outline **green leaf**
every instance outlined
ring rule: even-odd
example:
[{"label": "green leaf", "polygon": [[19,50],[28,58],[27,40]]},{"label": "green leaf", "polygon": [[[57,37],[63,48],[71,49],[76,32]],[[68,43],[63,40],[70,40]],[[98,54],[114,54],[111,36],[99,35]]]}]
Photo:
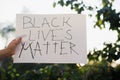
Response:
[{"label": "green leaf", "polygon": [[56,6],[56,2],[53,3],[53,8],[57,7]]},{"label": "green leaf", "polygon": [[64,0],[60,0],[59,2],[58,0],[58,4],[60,4],[63,8],[64,4]]}]

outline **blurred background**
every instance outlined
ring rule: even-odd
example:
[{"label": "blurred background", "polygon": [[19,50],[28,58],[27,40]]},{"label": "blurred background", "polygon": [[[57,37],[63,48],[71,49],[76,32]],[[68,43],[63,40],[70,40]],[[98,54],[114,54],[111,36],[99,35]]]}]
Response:
[{"label": "blurred background", "polygon": [[6,45],[7,46],[9,42],[15,38],[16,18],[16,14],[86,14],[87,18],[87,44],[88,64],[81,65],[83,64],[13,64],[11,58],[1,61],[1,67],[0,71],[1,73],[0,80],[52,80],[120,80],[120,65],[119,67],[120,61],[120,11],[120,7],[119,9],[120,1],[118,0],[0,0],[0,49],[4,49]]},{"label": "blurred background", "polygon": [[[55,1],[55,0],[48,1],[48,0],[41,1],[37,0],[33,1],[35,0],[23,0],[25,1],[17,0],[10,0],[12,1],[4,0],[0,0],[0,23],[1,27],[0,28],[4,28],[8,26],[9,24],[9,26],[13,26],[15,29],[16,25],[16,14],[26,13],[31,14],[77,14],[77,12],[73,10],[72,10],[68,7],[63,7],[59,5],[58,5],[54,9],[53,4]],[[95,22],[95,17],[89,18],[88,16],[87,19],[87,32],[88,50],[90,50],[94,48],[98,48],[98,49],[103,47],[103,43],[106,42],[113,42],[117,39],[116,32],[114,32],[110,30],[107,27],[103,30],[97,29],[99,28],[94,28],[93,25],[95,24],[94,20]],[[84,2],[86,5],[97,6],[95,5],[100,5],[100,1],[99,0],[97,1],[94,0],[90,1],[84,0]],[[119,0],[115,0],[115,3],[114,1],[113,6],[117,9],[115,10],[119,11]],[[1,43],[0,48],[1,49],[5,47],[5,45],[6,41],[1,39],[3,38],[1,36],[0,45]],[[94,15],[97,13],[94,11],[92,12],[86,11],[85,10],[83,14],[90,14],[90,13]],[[15,37],[15,33],[14,33],[10,36],[8,36],[8,39],[12,37]]]}]

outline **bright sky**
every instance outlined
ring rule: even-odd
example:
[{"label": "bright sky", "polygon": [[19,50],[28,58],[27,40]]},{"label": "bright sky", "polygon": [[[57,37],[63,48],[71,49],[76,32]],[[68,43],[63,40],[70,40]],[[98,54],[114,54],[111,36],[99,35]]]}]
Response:
[{"label": "bright sky", "polygon": [[[73,11],[72,11],[68,8],[64,7],[63,9],[61,6],[57,6],[56,8],[53,8],[53,2],[56,0],[0,0],[0,24],[3,23],[15,23],[16,15],[18,13],[30,13],[37,14],[35,13],[40,14],[65,14],[63,13],[68,14],[66,13],[70,14],[77,13]],[[99,49],[103,47],[103,43],[106,42],[114,42],[116,39],[115,33],[116,35],[116,33],[112,31],[108,31],[108,29],[105,29],[101,30],[97,28],[95,30],[93,27],[93,23],[92,19],[88,18],[87,19],[87,43],[88,51],[93,49],[94,48],[95,48]],[[5,44],[5,39],[4,41],[1,37],[0,40],[0,49],[4,48]],[[117,2],[120,0],[117,0],[117,1],[114,6],[116,6],[120,5],[120,3]],[[96,4],[98,3],[91,0],[90,2],[92,2],[89,4]],[[15,36],[11,36],[9,37],[13,37]]]}]

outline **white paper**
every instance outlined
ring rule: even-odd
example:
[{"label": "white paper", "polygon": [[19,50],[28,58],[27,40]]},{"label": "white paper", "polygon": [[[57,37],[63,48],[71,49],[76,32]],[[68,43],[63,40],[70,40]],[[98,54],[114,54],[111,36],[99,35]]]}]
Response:
[{"label": "white paper", "polygon": [[16,49],[16,53],[14,57],[14,63],[86,63],[87,61],[87,56],[86,31],[86,19],[85,15],[75,14],[35,14],[17,14],[16,17],[16,37],[23,36],[22,41],[17,47]]}]

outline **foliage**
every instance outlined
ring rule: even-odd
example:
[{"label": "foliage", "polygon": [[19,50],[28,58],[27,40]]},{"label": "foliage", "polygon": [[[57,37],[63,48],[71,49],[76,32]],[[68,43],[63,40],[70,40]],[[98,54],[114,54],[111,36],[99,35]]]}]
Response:
[{"label": "foliage", "polygon": [[56,4],[60,4],[62,7],[65,6],[67,7],[70,6],[71,10],[74,10],[79,14],[86,9],[89,10],[93,10],[93,7],[85,5],[83,1],[84,0],[78,0],[80,1],[76,0],[60,0],[56,3],[57,2],[54,2],[53,7],[56,7]]},{"label": "foliage", "polygon": [[58,0],[60,1],[53,3],[56,4],[63,6],[67,6],[67,8],[70,4],[71,9],[74,9],[77,13],[81,13],[86,10],[95,11],[97,10],[96,19],[97,19],[94,26],[96,26],[100,28],[101,30],[103,27],[107,27],[105,23],[109,23],[110,24],[109,29],[116,31],[117,31],[118,35],[118,39],[117,42],[114,43],[104,44],[106,46],[101,50],[94,50],[90,52],[89,51],[88,58],[91,62],[91,60],[95,61],[99,61],[100,59],[104,59],[111,63],[114,60],[115,61],[119,59],[120,57],[120,46],[119,48],[120,44],[119,46],[120,38],[120,29],[119,31],[120,27],[119,29],[120,25],[120,12],[118,13],[116,13],[115,9],[112,9],[112,5],[114,1],[115,0],[100,0],[102,4],[102,8],[100,9],[96,9],[98,8],[97,4],[95,9],[94,7],[88,5],[87,7],[85,3],[83,3],[83,0]]},{"label": "foliage", "polygon": [[0,68],[1,73],[0,74],[1,75],[0,78],[2,80],[119,80],[120,78],[119,73],[120,75],[120,65],[116,66],[115,68],[111,67],[111,65],[107,62],[106,61],[96,62],[92,64],[87,64],[83,66],[78,66],[75,64],[19,64],[19,67],[18,64],[12,64],[10,60],[10,59],[8,60],[9,64],[8,63],[5,68],[5,64],[4,66]]},{"label": "foliage", "polygon": [[96,62],[97,61],[106,60],[110,63],[112,63],[113,59],[115,61],[119,59],[120,57],[120,45],[119,45],[116,43],[112,44],[112,43],[108,44],[103,44],[106,46],[101,50],[95,50],[94,48],[93,52],[89,52],[88,57],[89,61],[95,61]]},{"label": "foliage", "polygon": [[[7,24],[7,25],[6,24],[2,24],[2,26],[0,26],[0,34],[2,37],[4,37],[10,33],[15,31],[15,29],[12,24]],[[3,27],[2,27],[3,26]]]},{"label": "foliage", "polygon": [[[84,0],[59,0],[56,2],[54,2],[53,6],[56,7],[57,5],[61,5],[62,7],[67,6],[65,7],[70,7],[71,10],[74,10],[79,14],[86,10],[92,11],[96,11],[97,10],[96,18],[95,27],[100,27],[98,28],[102,29],[106,27],[109,27],[110,30],[117,31],[118,35],[118,38],[115,43],[106,43],[105,42],[104,47],[102,50],[98,50],[94,49],[94,50],[89,52],[88,57],[88,64],[82,66],[74,64],[13,64],[11,58],[9,58],[2,63],[2,67],[0,67],[0,80],[120,80],[120,65],[115,66],[117,67],[112,67],[111,64],[112,62],[117,60],[120,59],[120,29],[120,13],[118,12],[116,12],[116,10],[112,8],[112,3],[113,5],[114,0],[100,0],[102,5],[102,8],[99,9],[97,5],[94,7],[90,6],[92,5],[87,5],[82,1]],[[0,31],[2,34],[6,34],[7,33],[15,30],[15,29],[9,26],[10,27],[2,28]],[[106,23],[109,23],[109,26],[106,25]]]},{"label": "foliage", "polygon": [[97,11],[96,18],[97,18],[96,25],[97,26],[102,29],[104,26],[105,28],[105,23],[109,23],[110,24],[109,29],[112,30],[117,31],[118,35],[118,40],[117,40],[119,43],[120,39],[120,27],[119,29],[120,25],[120,12],[116,12],[116,10],[114,9],[112,9],[112,0],[111,1],[111,2],[108,0],[104,0],[102,1],[103,7],[103,8]]}]

